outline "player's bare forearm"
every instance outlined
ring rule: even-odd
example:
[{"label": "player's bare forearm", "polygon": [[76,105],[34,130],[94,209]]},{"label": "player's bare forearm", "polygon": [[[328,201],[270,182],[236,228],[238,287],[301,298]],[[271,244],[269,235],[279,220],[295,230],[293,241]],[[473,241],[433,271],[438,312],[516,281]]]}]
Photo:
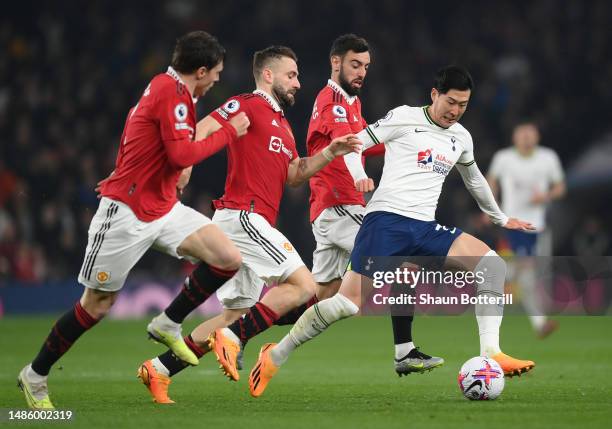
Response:
[{"label": "player's bare forearm", "polygon": [[321,152],[313,156],[302,158],[297,158],[290,163],[287,180],[287,184],[295,187],[299,186],[305,182],[311,177],[328,164],[330,162]]},{"label": "player's bare forearm", "polygon": [[307,180],[332,161],[335,157],[344,155],[351,152],[360,153],[361,149],[362,143],[354,134],[349,134],[344,136],[333,139],[327,147],[312,157],[302,158],[297,158],[290,163],[287,182],[291,186],[298,186]]}]

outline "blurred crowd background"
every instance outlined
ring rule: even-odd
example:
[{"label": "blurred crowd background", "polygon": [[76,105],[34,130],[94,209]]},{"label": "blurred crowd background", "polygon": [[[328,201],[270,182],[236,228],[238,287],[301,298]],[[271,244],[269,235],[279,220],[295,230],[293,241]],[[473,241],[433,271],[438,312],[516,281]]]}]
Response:
[{"label": "blurred crowd background", "polygon": [[[301,155],[305,155],[305,136],[313,101],[329,76],[328,52],[334,37],[352,31],[368,39],[372,47],[372,62],[362,96],[365,118],[371,123],[399,104],[427,105],[434,71],[450,62],[467,66],[477,85],[463,123],[474,136],[476,159],[484,173],[494,152],[510,143],[510,133],[516,122],[529,117],[541,127],[543,145],[554,148],[559,154],[568,177],[568,196],[550,207],[556,254],[610,254],[612,206],[612,31],[612,2],[547,0],[530,1],[404,2],[399,0],[359,1],[207,1],[185,0],[116,2],[16,1],[0,15],[0,218],[0,285],[37,285],[76,277],[86,248],[88,224],[97,206],[95,185],[112,171],[125,117],[155,73],[165,72],[176,37],[190,30],[203,29],[217,36],[228,52],[221,80],[198,105],[200,118],[234,94],[253,90],[251,62],[253,52],[274,43],[291,46],[298,55],[302,87],[295,106],[286,113],[293,125]],[[456,225],[494,244],[498,231],[484,221],[457,174],[450,174],[437,211],[441,223]],[[278,225],[310,266],[314,242],[308,220],[308,185],[297,189],[287,188]],[[211,216],[210,201],[222,194],[226,170],[224,152],[197,166],[182,201]],[[155,276],[178,276],[186,266],[152,251],[136,267]],[[368,160],[368,170],[377,178],[383,159]]]}]

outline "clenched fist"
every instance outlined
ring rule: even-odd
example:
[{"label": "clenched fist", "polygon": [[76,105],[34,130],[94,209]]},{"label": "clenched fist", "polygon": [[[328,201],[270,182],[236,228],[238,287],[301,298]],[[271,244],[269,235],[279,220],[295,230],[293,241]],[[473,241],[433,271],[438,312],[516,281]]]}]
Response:
[{"label": "clenched fist", "polygon": [[249,126],[250,126],[250,122],[247,116],[244,112],[240,112],[229,121],[230,125],[232,125],[236,131],[238,137],[245,135]]}]

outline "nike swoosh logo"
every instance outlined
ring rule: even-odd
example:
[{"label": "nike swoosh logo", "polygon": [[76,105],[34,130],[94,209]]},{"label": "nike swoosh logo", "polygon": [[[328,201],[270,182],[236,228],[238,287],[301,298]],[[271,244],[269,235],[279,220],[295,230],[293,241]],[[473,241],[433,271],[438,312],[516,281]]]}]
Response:
[{"label": "nike swoosh logo", "polygon": [[475,380],[465,391],[465,393],[467,393],[473,388],[477,386],[480,386],[478,387],[482,388],[482,381],[480,380]]},{"label": "nike swoosh logo", "polygon": [[420,133],[427,132],[427,130],[425,130],[415,129],[415,133]]}]

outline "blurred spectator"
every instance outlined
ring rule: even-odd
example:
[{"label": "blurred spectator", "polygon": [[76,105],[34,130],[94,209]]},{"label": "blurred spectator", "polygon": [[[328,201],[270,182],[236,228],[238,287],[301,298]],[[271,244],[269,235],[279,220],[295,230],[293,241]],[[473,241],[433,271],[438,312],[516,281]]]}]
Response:
[{"label": "blurred spectator", "polygon": [[596,216],[588,216],[575,231],[573,237],[573,241],[574,251],[576,255],[587,256],[601,256],[606,255],[609,250],[610,242],[609,232],[603,225],[601,219]]}]

